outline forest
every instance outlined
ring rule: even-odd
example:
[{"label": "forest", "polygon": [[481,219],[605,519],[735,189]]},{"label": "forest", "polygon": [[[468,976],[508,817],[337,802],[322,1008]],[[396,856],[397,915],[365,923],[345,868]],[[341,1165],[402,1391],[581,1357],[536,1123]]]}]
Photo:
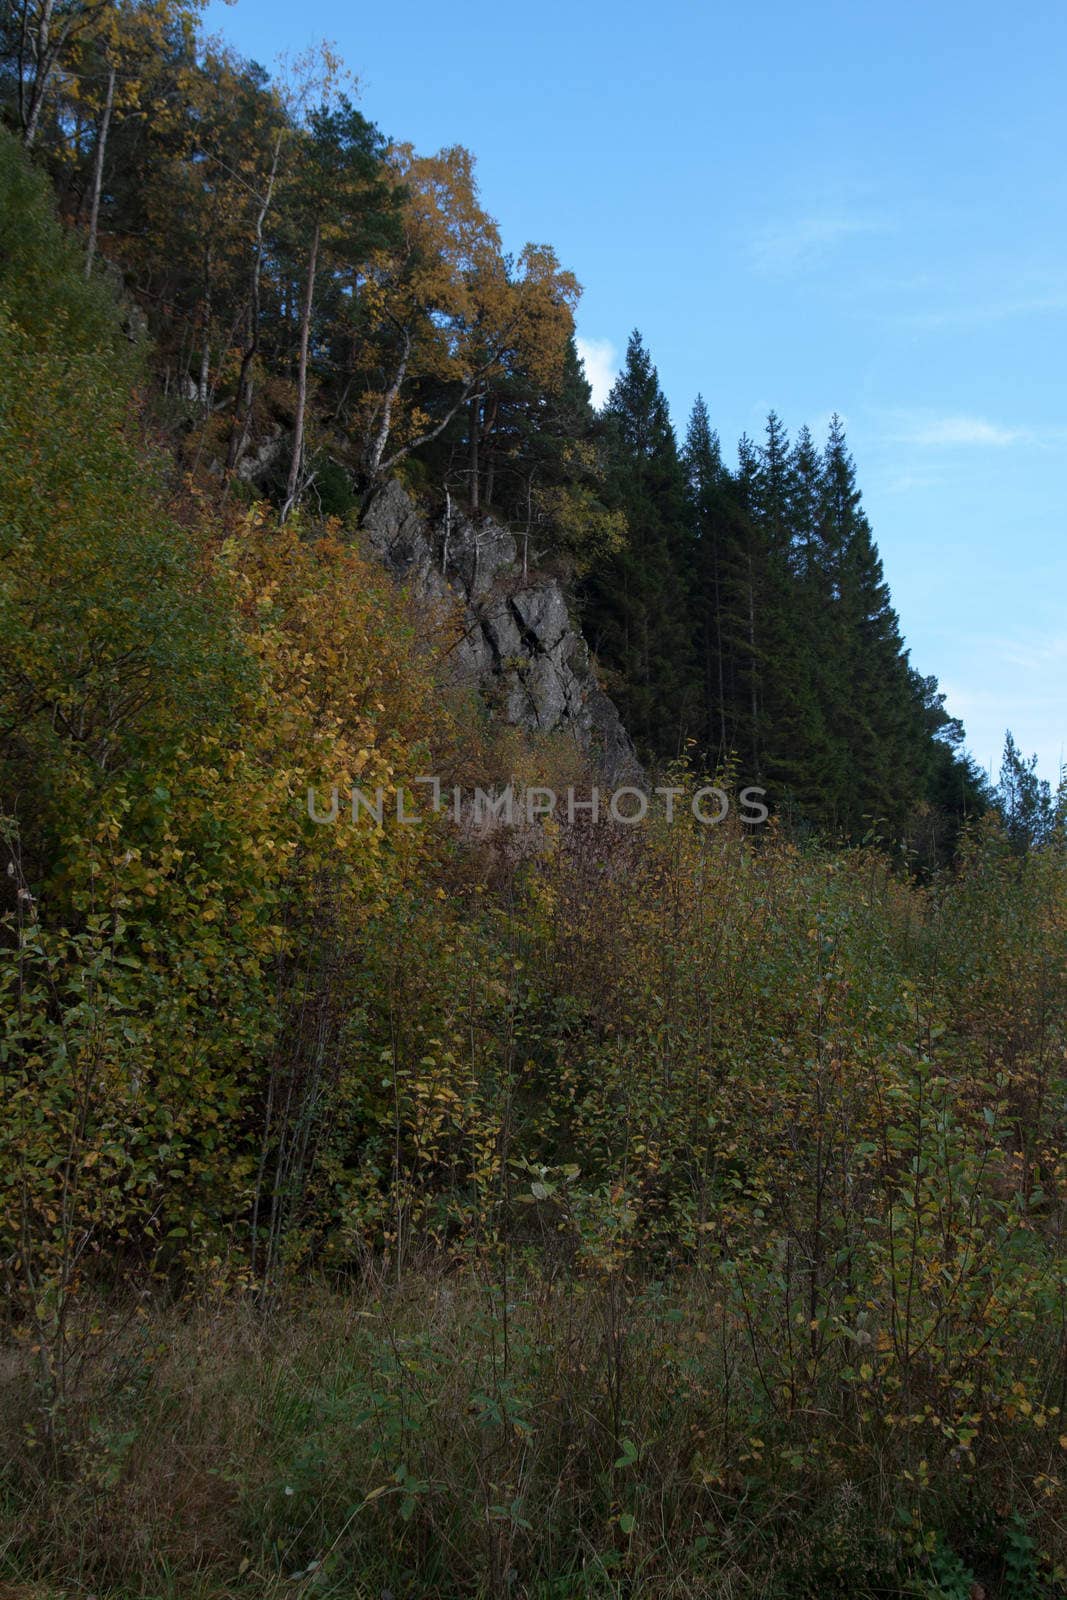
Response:
[{"label": "forest", "polygon": [[[0,1597],[220,1600],[224,1597],[928,1597],[1048,1600],[1067,1594],[1067,1127],[1067,799],[1008,738],[997,784],[976,767],[936,682],[910,663],[841,422],[789,439],[778,415],[727,458],[703,399],[676,433],[650,351],[636,331],[606,405],[595,410],[574,339],[580,286],[547,243],[506,250],[463,147],[423,154],[368,121],[345,63],[324,45],[270,73],[204,32],[190,0],[17,0],[0,17]],[[451,668],[460,625],[384,569],[365,533],[377,495],[398,481],[416,506],[505,528],[528,567],[559,583],[650,784],[760,786],[772,813],[766,827],[703,827],[654,805],[640,829],[590,819],[494,834],[451,824],[317,827],[306,795],[356,783],[392,798],[430,772],[447,786],[595,783],[595,762],[561,733],[519,727]]]}]

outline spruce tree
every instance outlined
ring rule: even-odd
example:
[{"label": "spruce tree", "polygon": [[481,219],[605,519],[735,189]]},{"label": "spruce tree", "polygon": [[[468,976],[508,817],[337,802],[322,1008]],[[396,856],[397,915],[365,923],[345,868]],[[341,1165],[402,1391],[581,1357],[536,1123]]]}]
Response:
[{"label": "spruce tree", "polygon": [[630,337],[624,366],[604,410],[609,493],[612,505],[624,513],[629,531],[624,546],[595,576],[589,586],[586,613],[594,647],[610,674],[625,720],[638,748],[653,756],[673,758],[682,754],[701,713],[688,580],[693,571],[691,535],[687,516],[686,479],[658,376],[638,331]]},{"label": "spruce tree", "polygon": [[723,589],[722,560],[731,500],[730,478],[723,465],[718,435],[712,430],[704,398],[698,394],[689,419],[683,456],[687,482],[692,559],[690,588],[695,650],[702,682],[700,733],[701,752],[710,770],[724,765],[731,752],[732,719],[726,693],[727,665],[722,623]]},{"label": "spruce tree", "polygon": [[823,462],[823,494],[818,546],[820,597],[828,623],[826,641],[834,657],[830,678],[833,698],[827,709],[829,726],[846,764],[834,802],[835,819],[851,837],[872,831],[898,838],[921,787],[925,738],[922,710],[870,525],[865,514],[841,420],[833,417]]},{"label": "spruce tree", "polygon": [[833,611],[832,588],[822,543],[823,495],[823,461],[807,426],[800,429],[789,458],[790,528],[789,562],[795,651],[800,663],[798,695],[803,702],[797,733],[802,744],[801,770],[791,773],[790,800],[796,811],[809,822],[824,824],[836,817],[847,781],[848,759],[844,741],[834,732],[835,710],[848,695],[841,667],[843,653],[833,637],[838,620]]},{"label": "spruce tree", "polygon": [[757,550],[762,567],[760,601],[762,734],[761,753],[764,775],[778,809],[795,817],[805,817],[820,809],[823,733],[816,675],[817,641],[809,625],[804,592],[794,573],[794,521],[799,487],[794,460],[782,422],[772,410],[768,418],[764,443],[757,456],[753,490],[753,514],[758,535]]},{"label": "spruce tree", "polygon": [[732,714],[732,750],[748,783],[762,778],[762,742],[765,731],[761,717],[763,674],[762,630],[766,564],[758,511],[758,453],[746,435],[738,443],[738,469],[732,480],[731,514],[727,521],[723,546],[722,627],[727,659],[727,695]]}]

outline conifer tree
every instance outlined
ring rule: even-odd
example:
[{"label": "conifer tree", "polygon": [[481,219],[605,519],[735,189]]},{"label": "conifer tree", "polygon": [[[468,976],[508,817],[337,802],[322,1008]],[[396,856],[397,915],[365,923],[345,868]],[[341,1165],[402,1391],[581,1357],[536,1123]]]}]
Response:
[{"label": "conifer tree", "polygon": [[639,748],[662,757],[680,756],[700,714],[700,699],[693,645],[693,629],[685,577],[692,575],[691,536],[687,515],[685,474],[656,370],[638,332],[630,337],[625,364],[605,406],[608,484],[613,506],[624,513],[628,529],[626,543],[589,585],[587,611],[594,647],[613,675],[627,725]]},{"label": "conifer tree", "polygon": [[838,796],[844,786],[847,764],[842,745],[832,734],[833,712],[847,691],[840,674],[840,651],[832,645],[834,625],[831,586],[822,563],[820,538],[823,492],[822,459],[807,426],[801,428],[788,458],[789,540],[786,558],[789,572],[791,671],[796,675],[794,723],[777,742],[780,775],[789,809],[804,819],[824,821],[835,812]]},{"label": "conifer tree", "polygon": [[799,431],[792,451],[790,464],[792,497],[791,504],[791,567],[801,584],[817,573],[822,490],[822,473],[820,455],[809,428],[805,425]]},{"label": "conifer tree", "polygon": [[766,565],[758,512],[758,457],[754,443],[745,435],[738,443],[738,469],[732,481],[732,516],[728,519],[723,547],[722,626],[727,658],[727,694],[732,713],[732,754],[738,759],[749,782],[762,778],[762,739],[761,702],[763,689],[762,654],[763,601]]},{"label": "conifer tree", "polygon": [[997,791],[997,801],[1012,849],[1021,855],[1050,843],[1054,837],[1057,810],[1048,781],[1040,778],[1037,773],[1038,758],[1034,754],[1028,760],[1023,758],[1012,733],[1007,730]]},{"label": "conifer tree", "polygon": [[833,417],[824,456],[822,513],[818,554],[821,595],[830,623],[827,642],[834,655],[829,723],[846,763],[835,799],[836,818],[851,836],[887,823],[894,836],[900,832],[920,784],[924,735],[921,712],[881,562],[863,506],[841,420]]},{"label": "conifer tree", "polygon": [[689,420],[683,456],[688,492],[692,562],[690,588],[695,650],[702,680],[702,712],[700,736],[707,765],[713,769],[727,762],[731,749],[731,719],[726,694],[727,664],[723,632],[723,547],[730,508],[730,478],[723,465],[719,437],[712,429],[703,397],[698,394]]},{"label": "conifer tree", "polygon": [[824,738],[815,669],[816,645],[804,607],[804,590],[795,575],[794,526],[798,485],[794,460],[783,425],[773,410],[768,418],[764,443],[757,456],[752,495],[757,555],[762,567],[760,588],[761,678],[760,697],[763,709],[762,767],[779,809],[803,816],[818,808],[822,791],[821,772]]}]

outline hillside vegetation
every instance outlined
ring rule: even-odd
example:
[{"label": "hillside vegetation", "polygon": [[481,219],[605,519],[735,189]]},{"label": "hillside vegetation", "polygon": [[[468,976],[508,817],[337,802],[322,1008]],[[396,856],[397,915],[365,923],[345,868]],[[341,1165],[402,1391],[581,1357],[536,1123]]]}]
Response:
[{"label": "hillside vegetation", "polygon": [[[88,272],[71,177],[81,122],[51,88],[31,143],[68,184],[54,197],[16,140],[0,138],[0,1581],[18,1596],[1000,1596],[1044,1600],[1067,1589],[1067,852],[1058,811],[1016,755],[1012,806],[915,796],[891,819],[880,789],[851,818],[803,788],[761,830],[660,809],[639,829],[605,823],[471,834],[441,816],[397,823],[397,790],[435,772],[445,784],[587,781],[570,749],[495,722],[447,673],[453,639],[367,555],[359,498],[391,457],[343,464],[325,322],[311,351],[323,371],[301,444],[302,333],[269,314],[266,270],[246,308],[247,372],[217,337],[225,279],[250,265],[207,249],[211,312],[136,337],[137,316],[108,273]],[[664,430],[625,468],[610,416],[637,415],[638,342],[609,412],[607,438],[528,429],[570,464],[547,483],[542,556],[557,559],[587,596],[588,615],[619,616],[670,442]],[[467,508],[501,494],[504,427],[548,413],[536,342],[485,366],[453,418],[466,417]],[[513,331],[546,326],[558,373],[577,378],[564,310],[571,290],[544,255],[488,280]],[[170,195],[122,165],[107,206],[152,205],[115,254],[155,250],[137,290],[178,301],[181,234],[155,243]],[[401,440],[417,440],[463,390],[460,347],[446,339],[392,398]],[[226,454],[286,414],[296,484],[249,485]],[[672,780],[766,776],[745,746],[683,733]],[[276,93],[220,55],[195,84],[249,131]],[[308,787],[382,787],[382,824],[311,822]],[[314,239],[344,262],[342,225],[303,168],[294,252]],[[883,594],[871,681],[916,690]],[[210,399],[174,397],[180,340],[199,327],[207,346]],[[937,734],[930,687],[918,778],[974,773]],[[385,159],[366,124],[333,125],[375,186]],[[122,138],[185,149],[166,117],[130,119]],[[847,549],[877,587],[876,554],[853,503]],[[352,341],[353,361],[384,360],[386,312]],[[450,461],[413,448],[408,481],[446,484]],[[624,706],[676,689],[661,675],[621,677]],[[351,328],[341,265],[323,283],[329,315]],[[381,268],[375,306],[426,305]],[[772,705],[770,657],[749,731],[759,747]],[[74,34],[78,49],[133,49],[123,35]],[[279,243],[270,292],[293,308]],[[399,250],[386,198],[377,250]],[[460,323],[484,338],[493,296]],[[314,139],[325,121],[268,124]]]},{"label": "hillside vegetation", "polygon": [[209,494],[268,501],[281,516],[337,517],[348,527],[389,477],[400,473],[436,512],[455,505],[475,518],[487,512],[513,532],[527,562],[565,572],[605,682],[643,759],[717,770],[734,762],[743,781],[766,786],[789,825],[856,842],[877,835],[930,868],[950,858],[964,818],[980,814],[990,799],[933,677],[922,673],[906,651],[839,418],[821,441],[803,427],[792,442],[774,412],[760,441],[743,438],[731,463],[699,398],[678,440],[650,353],[636,331],[604,411],[595,413],[572,335],[581,286],[546,242],[509,251],[479,192],[473,155],[458,145],[428,154],[378,129],[353,103],[354,85],[334,50],[320,47],[271,76],[217,39],[197,35],[198,0],[57,0],[26,0],[0,21],[0,108],[52,180],[62,218],[77,235],[90,276],[103,261],[127,286],[131,321],[150,331],[154,426],[183,469]]}]

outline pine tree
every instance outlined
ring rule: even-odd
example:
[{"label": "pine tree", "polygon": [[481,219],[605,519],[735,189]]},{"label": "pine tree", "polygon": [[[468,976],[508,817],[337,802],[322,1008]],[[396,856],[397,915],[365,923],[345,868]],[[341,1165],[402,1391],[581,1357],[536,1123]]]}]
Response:
[{"label": "pine tree", "polygon": [[1050,843],[1054,837],[1057,811],[1049,782],[1037,776],[1038,757],[1034,755],[1027,760],[1022,757],[1012,733],[1007,730],[997,791],[997,801],[1012,849],[1020,855]]}]

